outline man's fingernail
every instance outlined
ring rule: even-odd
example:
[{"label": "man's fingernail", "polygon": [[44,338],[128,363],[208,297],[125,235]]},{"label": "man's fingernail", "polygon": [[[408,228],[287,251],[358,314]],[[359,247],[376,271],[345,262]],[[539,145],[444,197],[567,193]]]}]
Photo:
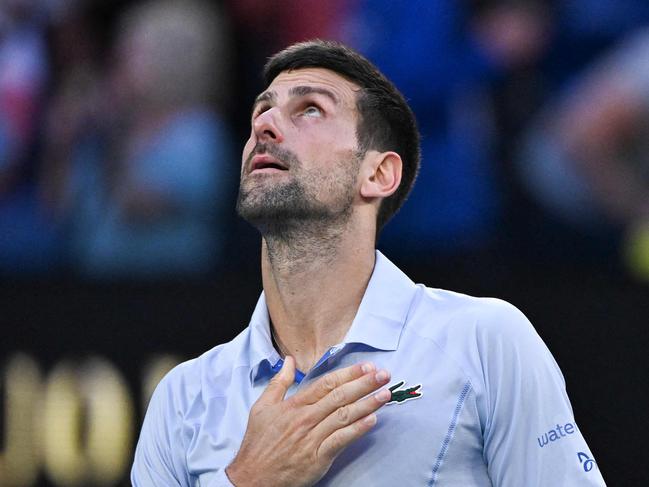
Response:
[{"label": "man's fingernail", "polygon": [[376,373],[375,378],[377,382],[385,382],[388,378],[389,376],[386,370],[381,370],[380,371]]},{"label": "man's fingernail", "polygon": [[369,363],[364,363],[361,368],[363,373],[365,374],[370,372],[374,370],[374,368],[373,364]]},{"label": "man's fingernail", "polygon": [[391,392],[387,389],[381,389],[376,395],[377,399],[382,402],[389,400],[391,396]]},{"label": "man's fingernail", "polygon": [[377,419],[376,414],[373,413],[369,415],[362,420],[366,425],[373,426],[375,423],[376,425]]}]

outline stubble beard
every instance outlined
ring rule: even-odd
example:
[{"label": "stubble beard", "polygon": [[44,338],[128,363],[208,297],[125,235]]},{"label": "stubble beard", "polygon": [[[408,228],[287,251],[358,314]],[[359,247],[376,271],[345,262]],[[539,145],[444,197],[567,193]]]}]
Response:
[{"label": "stubble beard", "polygon": [[[299,160],[290,152],[282,151],[281,157],[273,152],[273,148],[267,148],[267,152],[288,163],[290,174],[276,176],[283,181],[277,181],[273,175],[242,175],[237,204],[237,213],[260,231],[265,241],[272,264],[285,265],[295,264],[304,259],[317,259],[329,262],[335,257],[338,244],[351,218],[356,183],[361,157],[360,153],[352,153],[349,158],[333,163],[327,172],[323,169],[305,171]],[[317,192],[328,196],[329,203],[318,201]]]}]

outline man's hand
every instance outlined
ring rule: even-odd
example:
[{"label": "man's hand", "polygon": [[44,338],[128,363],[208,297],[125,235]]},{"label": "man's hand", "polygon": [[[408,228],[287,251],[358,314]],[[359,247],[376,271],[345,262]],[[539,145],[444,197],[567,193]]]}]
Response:
[{"label": "man's hand", "polygon": [[273,487],[310,486],[322,478],[340,452],[352,442],[368,432],[376,423],[375,411],[385,404],[392,396],[387,388],[365,398],[389,381],[390,375],[385,369],[377,372],[373,364],[358,364],[329,373],[288,399],[283,398],[294,380],[295,364],[293,357],[286,357],[283,366],[251,409],[247,429],[238,454],[225,472],[236,487],[258,486]]}]

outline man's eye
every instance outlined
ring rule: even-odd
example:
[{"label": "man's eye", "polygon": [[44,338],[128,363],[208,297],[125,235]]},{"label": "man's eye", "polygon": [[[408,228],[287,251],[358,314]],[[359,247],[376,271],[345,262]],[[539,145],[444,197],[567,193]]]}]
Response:
[{"label": "man's eye", "polygon": [[322,115],[322,110],[318,107],[314,105],[310,105],[302,112],[304,116],[315,117],[321,117]]},{"label": "man's eye", "polygon": [[260,106],[253,112],[252,117],[253,120],[266,111],[271,107],[267,106]]}]

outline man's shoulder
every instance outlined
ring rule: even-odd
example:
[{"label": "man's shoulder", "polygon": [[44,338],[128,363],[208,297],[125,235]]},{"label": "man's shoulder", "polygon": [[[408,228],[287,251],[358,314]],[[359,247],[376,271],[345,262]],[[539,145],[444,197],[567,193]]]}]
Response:
[{"label": "man's shoulder", "polygon": [[[458,367],[461,373],[469,377],[478,394],[484,393],[488,379],[485,374],[497,374],[512,364],[517,363],[518,357],[526,357],[526,363],[529,370],[542,368],[554,363],[547,348],[531,323],[519,309],[503,299],[476,297],[456,292],[439,289],[426,288],[422,287],[421,295],[412,310],[407,321],[405,330],[410,332],[411,339],[406,342],[428,354],[430,350],[438,350],[441,355],[433,355],[437,358],[444,356]],[[420,346],[427,341],[433,348]]]},{"label": "man's shoulder", "polygon": [[219,396],[222,390],[226,389],[231,378],[233,368],[240,363],[244,350],[248,327],[230,341],[217,345],[203,353],[199,356],[180,363],[168,372],[161,381],[158,387],[163,389],[184,401],[194,400],[198,396]]},{"label": "man's shoulder", "polygon": [[504,354],[529,354],[541,357],[547,357],[547,348],[534,327],[524,314],[515,306],[503,299],[487,297],[476,297],[452,291],[422,287],[422,292],[410,312],[406,325],[406,330],[420,338],[431,342],[448,355],[454,357],[457,362],[465,363],[468,357],[476,364],[495,357],[489,350],[499,350]]},{"label": "man's shoulder", "polygon": [[420,285],[421,289],[420,296],[413,308],[410,321],[414,322],[417,326],[418,332],[425,335],[448,331],[470,332],[485,334],[515,334],[522,330],[529,330],[532,326],[524,314],[514,305],[502,299],[491,297],[478,297],[454,291],[427,287]]}]

